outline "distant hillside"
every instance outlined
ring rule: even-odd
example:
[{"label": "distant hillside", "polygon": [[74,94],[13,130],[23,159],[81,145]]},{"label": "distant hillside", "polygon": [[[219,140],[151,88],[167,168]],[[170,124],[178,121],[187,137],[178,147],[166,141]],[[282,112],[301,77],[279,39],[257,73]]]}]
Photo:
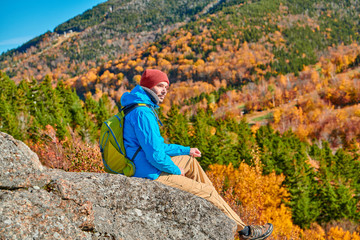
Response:
[{"label": "distant hillside", "polygon": [[31,40],[19,48],[0,55],[0,68],[16,81],[33,77],[40,79],[46,74],[55,75],[54,78],[66,78],[75,76],[110,59],[117,57],[121,54],[129,52],[147,42],[152,42],[159,36],[173,28],[174,24],[195,19],[197,14],[202,14],[220,1],[209,0],[191,1],[185,0],[181,1],[109,0],[71,19],[55,28],[54,32],[49,32]]},{"label": "distant hillside", "polygon": [[97,99],[105,93],[118,103],[122,94],[139,82],[143,70],[147,68],[157,68],[168,73],[172,83],[169,95],[163,105],[163,112],[167,113],[173,105],[179,105],[181,113],[192,116],[200,109],[209,109],[215,118],[231,117],[239,120],[245,116],[255,129],[262,125],[269,123],[282,133],[292,128],[303,140],[328,140],[332,147],[346,146],[353,147],[353,141],[360,140],[360,129],[349,124],[359,122],[360,87],[359,82],[360,47],[358,44],[360,37],[359,17],[360,9],[356,2],[326,1],[263,0],[229,5],[235,2],[228,2],[213,9],[211,14],[205,15],[165,34],[159,39],[115,60],[110,61],[82,75],[68,79],[66,83],[74,87],[81,96],[90,91]]},{"label": "distant hillside", "polygon": [[[214,7],[209,14],[188,23],[162,35],[159,39],[144,46],[136,48],[132,54],[122,55],[113,61],[108,62],[96,70],[90,71],[100,76],[107,70],[115,76],[120,73],[125,76],[113,77],[114,83],[125,78],[134,84],[133,78],[147,67],[158,67],[169,73],[173,82],[190,80],[197,81],[203,81],[213,83],[214,79],[225,80],[227,84],[238,86],[248,82],[257,82],[263,79],[268,80],[272,77],[293,73],[296,77],[307,66],[316,64],[320,59],[335,54],[337,46],[356,45],[360,39],[360,16],[360,6],[353,2],[314,0],[305,1],[287,0],[264,0],[260,1],[227,1]],[[112,81],[97,81],[88,79],[84,76],[78,76],[82,79],[82,85],[90,90],[92,86],[87,86],[86,81],[94,82],[108,88]],[[344,70],[343,63],[338,62],[337,72]],[[118,90],[119,86],[114,86],[114,90]],[[352,51],[356,58],[357,51]]]},{"label": "distant hillside", "polygon": [[[61,78],[83,98],[88,92],[96,99],[101,99],[106,94],[118,104],[121,95],[139,82],[142,72],[147,68],[157,68],[168,73],[172,84],[169,96],[163,106],[163,113],[167,113],[173,105],[178,105],[181,113],[192,116],[200,109],[208,109],[216,119],[230,117],[239,120],[245,116],[255,128],[268,123],[281,132],[291,129],[304,140],[328,140],[332,147],[354,147],[354,141],[360,140],[360,130],[355,123],[359,121],[360,87],[359,83],[360,51],[360,6],[357,1],[289,0],[230,1],[203,2],[201,8],[188,2],[188,11],[180,1],[171,5],[161,5],[162,16],[157,12],[145,11],[146,6],[155,10],[154,2],[120,2],[114,7],[110,1],[67,22],[57,28],[58,33],[65,33],[55,39],[56,33],[48,33],[37,40],[38,47],[30,47],[26,53],[19,53],[2,64],[7,66],[7,74],[15,81],[33,77],[42,81],[46,73],[54,83]],[[179,17],[165,19],[174,10],[185,21],[171,25],[162,25],[166,22],[175,23]],[[138,8],[146,14],[131,18],[130,13]],[[112,15],[113,11],[126,12],[126,16]],[[134,30],[127,35],[123,24]],[[122,32],[124,38],[114,38],[116,32]],[[95,56],[87,58],[88,54]]]}]

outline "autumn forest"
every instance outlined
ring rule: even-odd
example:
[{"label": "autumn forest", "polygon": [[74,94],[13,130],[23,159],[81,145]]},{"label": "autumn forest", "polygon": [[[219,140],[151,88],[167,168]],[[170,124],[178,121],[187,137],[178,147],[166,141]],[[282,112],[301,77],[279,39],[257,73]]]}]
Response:
[{"label": "autumn forest", "polygon": [[[69,171],[103,172],[99,148],[97,143],[102,122],[117,112],[121,96],[139,83],[143,71],[148,68],[158,69],[167,73],[171,83],[168,95],[160,107],[159,115],[164,125],[161,129],[165,141],[199,148],[203,156],[198,159],[222,196],[239,214],[245,222],[252,224],[274,223],[275,229],[271,239],[360,239],[360,1],[318,0],[259,0],[199,1],[195,4],[185,1],[169,1],[165,4],[160,1],[127,1],[109,0],[27,43],[21,47],[0,55],[0,130],[22,140],[37,154],[44,165]],[[145,9],[144,5],[151,10],[140,16],[131,13],[136,9]],[[124,18],[124,9],[129,10]],[[155,10],[160,3],[159,13]]]}]

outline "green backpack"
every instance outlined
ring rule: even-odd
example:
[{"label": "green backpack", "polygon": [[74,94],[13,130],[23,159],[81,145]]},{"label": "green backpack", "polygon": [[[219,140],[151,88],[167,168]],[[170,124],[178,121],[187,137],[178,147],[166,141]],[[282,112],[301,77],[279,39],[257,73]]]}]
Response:
[{"label": "green backpack", "polygon": [[123,133],[124,121],[125,116],[131,111],[137,107],[144,106],[148,106],[145,104],[136,103],[129,106],[124,107],[114,116],[108,119],[103,123],[101,128],[99,144],[105,171],[109,173],[122,174],[128,176],[133,176],[135,172],[135,166],[133,161],[138,153],[142,148],[139,147],[132,158],[133,159],[129,159],[126,153],[124,145]]}]

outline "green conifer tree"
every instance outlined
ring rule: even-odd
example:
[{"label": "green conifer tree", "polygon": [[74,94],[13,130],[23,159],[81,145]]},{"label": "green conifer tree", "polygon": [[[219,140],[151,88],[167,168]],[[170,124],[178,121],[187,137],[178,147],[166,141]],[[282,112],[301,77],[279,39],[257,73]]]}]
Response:
[{"label": "green conifer tree", "polygon": [[9,78],[6,74],[0,72],[0,90],[1,88],[0,97],[0,130],[9,134],[13,136],[18,139],[22,140],[22,134],[17,117],[16,99],[17,91],[15,83],[11,80]]},{"label": "green conifer tree", "polygon": [[238,166],[241,160],[242,161],[243,161],[249,165],[253,165],[253,151],[257,146],[256,141],[247,122],[245,118],[240,121],[240,123],[235,122],[235,121],[236,120],[228,118],[230,119],[226,119],[227,125],[230,131],[234,132],[237,136],[237,141],[233,146],[233,151],[236,156],[238,160],[236,164],[234,163],[233,162],[234,166]]},{"label": "green conifer tree", "polygon": [[[214,164],[214,163],[227,165],[231,163],[236,167],[238,167],[240,163],[240,159],[234,150],[234,140],[226,127],[225,123],[221,120],[217,120],[214,124],[216,130],[214,135],[213,132],[209,132],[212,134],[209,137],[208,144],[210,151],[205,155],[209,160],[209,164]],[[214,126],[212,126],[212,131],[214,130]]]},{"label": "green conifer tree", "polygon": [[165,136],[167,136],[168,140],[169,143],[173,143],[178,144],[185,146],[190,146],[190,140],[188,124],[189,122],[184,115],[179,113],[179,110],[177,106],[173,105],[170,110],[167,114],[167,116],[164,122],[165,132]]},{"label": "green conifer tree", "polygon": [[212,151],[211,146],[207,145],[210,138],[210,127],[208,124],[209,117],[207,113],[203,109],[199,109],[197,115],[194,116],[192,120],[192,130],[193,134],[191,140],[191,146],[197,148],[203,153],[200,162],[201,165],[205,170],[209,164],[213,163],[213,159],[210,159],[208,155],[205,153],[210,153],[208,152]]},{"label": "green conifer tree", "polygon": [[108,97],[105,93],[99,100],[98,102],[97,109],[94,111],[95,115],[96,122],[98,127],[100,128],[102,124],[105,120],[109,118],[112,111]]},{"label": "green conifer tree", "polygon": [[320,214],[318,207],[320,204],[317,198],[317,183],[315,177],[315,173],[308,163],[307,144],[300,141],[300,139],[292,132],[290,130],[281,135],[273,130],[270,126],[263,126],[256,132],[256,139],[260,149],[264,172],[266,174],[272,172],[273,170],[277,173],[283,173],[286,177],[284,185],[288,187],[291,197],[290,205],[292,210],[294,223],[302,227],[308,227]]}]

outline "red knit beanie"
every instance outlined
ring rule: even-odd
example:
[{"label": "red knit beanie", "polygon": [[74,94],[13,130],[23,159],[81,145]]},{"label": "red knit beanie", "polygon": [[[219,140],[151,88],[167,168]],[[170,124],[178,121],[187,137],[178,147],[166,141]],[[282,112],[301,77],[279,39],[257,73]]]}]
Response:
[{"label": "red knit beanie", "polygon": [[167,82],[169,85],[169,81],[167,75],[163,72],[159,70],[153,69],[147,69],[142,75],[140,82],[140,85],[146,87],[150,89],[157,85],[158,83],[163,82]]}]

